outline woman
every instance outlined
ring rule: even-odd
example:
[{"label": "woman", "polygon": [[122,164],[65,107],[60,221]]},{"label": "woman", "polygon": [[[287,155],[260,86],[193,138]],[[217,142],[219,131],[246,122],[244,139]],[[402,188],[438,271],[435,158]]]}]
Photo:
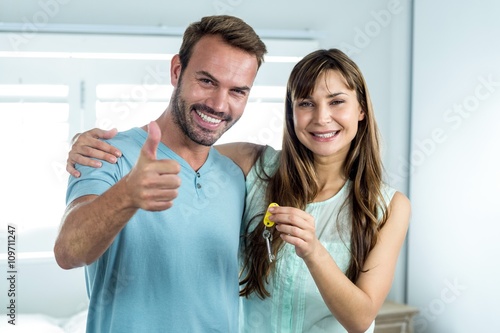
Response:
[{"label": "woman", "polygon": [[[375,318],[390,289],[398,256],[408,228],[410,213],[410,203],[404,195],[384,184],[377,127],[366,83],[357,65],[338,49],[315,51],[303,58],[293,69],[288,82],[285,110],[285,125],[282,150],[246,143],[234,143],[217,146],[218,150],[232,159],[240,166],[246,175],[247,199],[242,228],[241,255],[242,272],[241,277],[242,315],[240,320],[243,332],[372,332]],[[76,142],[70,155],[69,170],[77,158],[81,164],[89,162],[78,155],[86,155]],[[269,209],[272,228],[263,224],[262,219],[270,202],[276,202],[280,206]],[[93,133],[87,134],[77,140],[89,140]],[[111,147],[100,145],[100,149],[111,153]],[[270,232],[269,242],[263,237],[265,230]]]}]

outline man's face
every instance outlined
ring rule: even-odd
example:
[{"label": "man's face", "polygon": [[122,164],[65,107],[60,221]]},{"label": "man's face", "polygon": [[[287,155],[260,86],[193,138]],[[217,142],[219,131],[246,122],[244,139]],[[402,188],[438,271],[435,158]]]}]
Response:
[{"label": "man's face", "polygon": [[194,46],[191,58],[186,68],[181,68],[179,57],[173,59],[172,66],[172,83],[175,89],[172,101],[172,113],[174,120],[186,136],[196,143],[207,146],[213,145],[242,115],[247,102],[249,93],[258,69],[258,65],[256,57],[240,49],[227,45],[219,36],[205,36]]}]

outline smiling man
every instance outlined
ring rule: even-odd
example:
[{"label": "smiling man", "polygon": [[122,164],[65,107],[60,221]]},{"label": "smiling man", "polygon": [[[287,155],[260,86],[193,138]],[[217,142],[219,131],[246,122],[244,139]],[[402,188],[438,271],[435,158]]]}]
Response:
[{"label": "smiling man", "polygon": [[250,26],[237,18],[228,16],[204,17],[186,29],[179,54],[172,58],[170,73],[174,89],[170,104],[158,119],[145,126],[119,133],[108,141],[123,153],[116,164],[106,163],[100,168],[78,166],[79,178],[70,177],[67,194],[68,205],[54,249],[57,262],[64,269],[85,266],[87,288],[90,299],[87,332],[236,332],[238,328],[238,255],[239,229],[244,207],[245,189],[243,173],[232,161],[218,153],[211,145],[242,116],[254,80],[267,48]]}]

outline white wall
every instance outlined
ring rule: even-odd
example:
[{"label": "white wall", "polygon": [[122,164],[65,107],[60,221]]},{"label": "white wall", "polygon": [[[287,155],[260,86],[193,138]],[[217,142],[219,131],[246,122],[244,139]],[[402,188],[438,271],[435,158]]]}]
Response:
[{"label": "white wall", "polygon": [[427,0],[415,2],[414,54],[413,77],[411,180],[410,193],[413,206],[413,218],[409,236],[408,301],[421,309],[421,315],[416,318],[416,332],[459,333],[498,331],[498,324],[500,289],[497,279],[500,274],[499,254],[500,214],[499,206],[500,192],[500,72],[500,19],[500,5],[497,1],[459,2],[450,0],[436,1]]},{"label": "white wall", "polygon": [[[241,17],[263,35],[294,35],[302,32],[317,38],[321,48],[339,47],[349,54],[360,66],[368,83],[382,134],[387,179],[392,185],[408,195],[408,171],[400,166],[406,160],[409,153],[410,79],[411,39],[411,0],[375,0],[363,3],[344,0],[321,0],[310,2],[299,0],[255,0],[205,0],[168,2],[160,0],[147,0],[139,2],[48,0],[0,0],[0,30],[12,23],[17,24],[19,30],[15,32],[22,42],[32,43],[46,29],[88,25],[103,30],[118,26],[128,26],[136,29],[146,26],[166,26],[182,31],[187,24],[206,15],[227,13]],[[406,253],[404,248],[389,299],[404,301],[406,277]],[[52,243],[54,238],[47,238],[45,242]]]}]

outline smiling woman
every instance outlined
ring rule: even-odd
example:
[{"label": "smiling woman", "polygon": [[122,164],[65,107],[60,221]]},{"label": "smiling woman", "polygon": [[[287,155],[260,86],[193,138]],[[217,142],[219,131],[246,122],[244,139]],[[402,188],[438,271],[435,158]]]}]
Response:
[{"label": "smiling woman", "polygon": [[349,150],[351,142],[357,133],[358,127],[358,122],[364,119],[364,112],[361,108],[357,100],[356,91],[348,87],[346,81],[338,71],[330,70],[321,75],[318,79],[318,85],[310,96],[306,96],[305,98],[295,97],[293,114],[296,134],[300,141],[310,150],[319,156],[326,156],[337,155],[337,158],[345,158]]}]

